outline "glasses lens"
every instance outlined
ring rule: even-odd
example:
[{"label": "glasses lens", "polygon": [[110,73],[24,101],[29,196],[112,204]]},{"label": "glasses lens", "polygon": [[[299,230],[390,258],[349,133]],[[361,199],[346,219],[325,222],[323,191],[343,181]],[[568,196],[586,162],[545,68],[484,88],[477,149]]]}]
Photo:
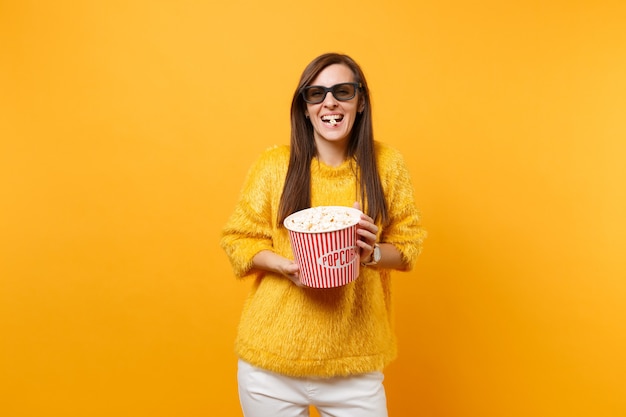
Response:
[{"label": "glasses lens", "polygon": [[323,101],[325,97],[326,93],[325,89],[321,87],[314,86],[304,89],[304,98],[307,102],[315,104]]},{"label": "glasses lens", "polygon": [[352,99],[355,95],[356,91],[355,85],[351,83],[345,83],[341,84],[338,84],[332,87],[332,92],[335,98],[339,100],[348,100]]}]

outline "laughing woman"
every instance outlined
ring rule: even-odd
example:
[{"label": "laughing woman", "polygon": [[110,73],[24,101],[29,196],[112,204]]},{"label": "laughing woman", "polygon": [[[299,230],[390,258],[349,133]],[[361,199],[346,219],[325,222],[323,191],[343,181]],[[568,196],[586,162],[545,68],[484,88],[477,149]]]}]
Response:
[{"label": "laughing woman", "polygon": [[[409,174],[403,158],[395,149],[373,139],[371,104],[368,86],[361,68],[349,56],[330,53],[317,57],[305,68],[292,100],[290,146],[274,146],[265,151],[250,169],[234,211],[223,230],[221,245],[228,256],[237,277],[254,277],[254,282],[242,312],[236,342],[236,352],[239,358],[238,381],[241,406],[246,417],[286,417],[307,416],[311,404],[325,417],[387,417],[386,397],[383,382],[383,369],[396,355],[396,342],[391,320],[391,270],[411,270],[420,252],[424,236]],[[288,233],[282,223],[288,215],[307,207],[326,206],[353,206],[363,211],[357,230],[361,265],[359,278],[344,286],[324,289],[307,288],[299,281],[299,266],[293,259]]]}]

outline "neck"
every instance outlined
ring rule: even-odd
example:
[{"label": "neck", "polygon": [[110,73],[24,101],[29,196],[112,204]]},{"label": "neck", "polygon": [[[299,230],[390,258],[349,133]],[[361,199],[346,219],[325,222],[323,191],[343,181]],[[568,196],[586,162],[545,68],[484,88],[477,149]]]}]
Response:
[{"label": "neck", "polygon": [[346,143],[341,143],[322,141],[316,141],[317,157],[320,161],[329,166],[336,167],[340,166],[344,162],[346,158]]}]

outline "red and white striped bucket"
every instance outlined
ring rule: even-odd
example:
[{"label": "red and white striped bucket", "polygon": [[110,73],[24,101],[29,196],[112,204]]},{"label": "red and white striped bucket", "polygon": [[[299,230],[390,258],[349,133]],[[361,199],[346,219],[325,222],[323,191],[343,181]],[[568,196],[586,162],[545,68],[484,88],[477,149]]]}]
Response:
[{"label": "red and white striped bucket", "polygon": [[[291,244],[295,259],[300,267],[300,280],[304,285],[315,288],[329,288],[343,286],[355,280],[359,274],[360,260],[356,243],[357,239],[356,229],[361,214],[359,210],[350,207],[328,206],[320,206],[296,212],[286,218],[284,224],[289,232]],[[341,212],[342,220],[339,225],[327,227],[320,232],[314,227],[309,230],[304,230],[300,227],[296,227],[294,220],[306,216],[315,215],[315,210],[321,210]]]}]

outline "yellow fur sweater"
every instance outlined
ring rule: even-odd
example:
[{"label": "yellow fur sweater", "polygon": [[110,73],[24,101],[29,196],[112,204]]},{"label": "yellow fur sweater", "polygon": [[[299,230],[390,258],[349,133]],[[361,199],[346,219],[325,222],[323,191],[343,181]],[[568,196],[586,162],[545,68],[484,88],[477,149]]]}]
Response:
[{"label": "yellow fur sweater", "polygon": [[[253,276],[255,280],[243,309],[236,341],[236,352],[241,359],[261,368],[286,375],[332,377],[382,370],[396,355],[396,344],[392,323],[390,271],[362,266],[359,278],[346,286],[330,289],[317,289],[298,287],[285,277],[252,268],[252,259],[259,251],[267,249],[293,260],[287,230],[275,221],[288,165],[289,151],[288,146],[275,146],[265,151],[249,171],[238,203],[223,230],[220,244],[228,256],[237,277]],[[388,224],[379,226],[379,242],[392,243],[399,249],[409,269],[413,267],[420,252],[424,234],[415,204],[409,175],[401,155],[389,146],[376,142],[377,161],[390,214]],[[329,167],[316,159],[311,162],[312,206],[329,205],[352,206],[357,199],[357,184],[353,161],[347,161],[338,167]]]}]

